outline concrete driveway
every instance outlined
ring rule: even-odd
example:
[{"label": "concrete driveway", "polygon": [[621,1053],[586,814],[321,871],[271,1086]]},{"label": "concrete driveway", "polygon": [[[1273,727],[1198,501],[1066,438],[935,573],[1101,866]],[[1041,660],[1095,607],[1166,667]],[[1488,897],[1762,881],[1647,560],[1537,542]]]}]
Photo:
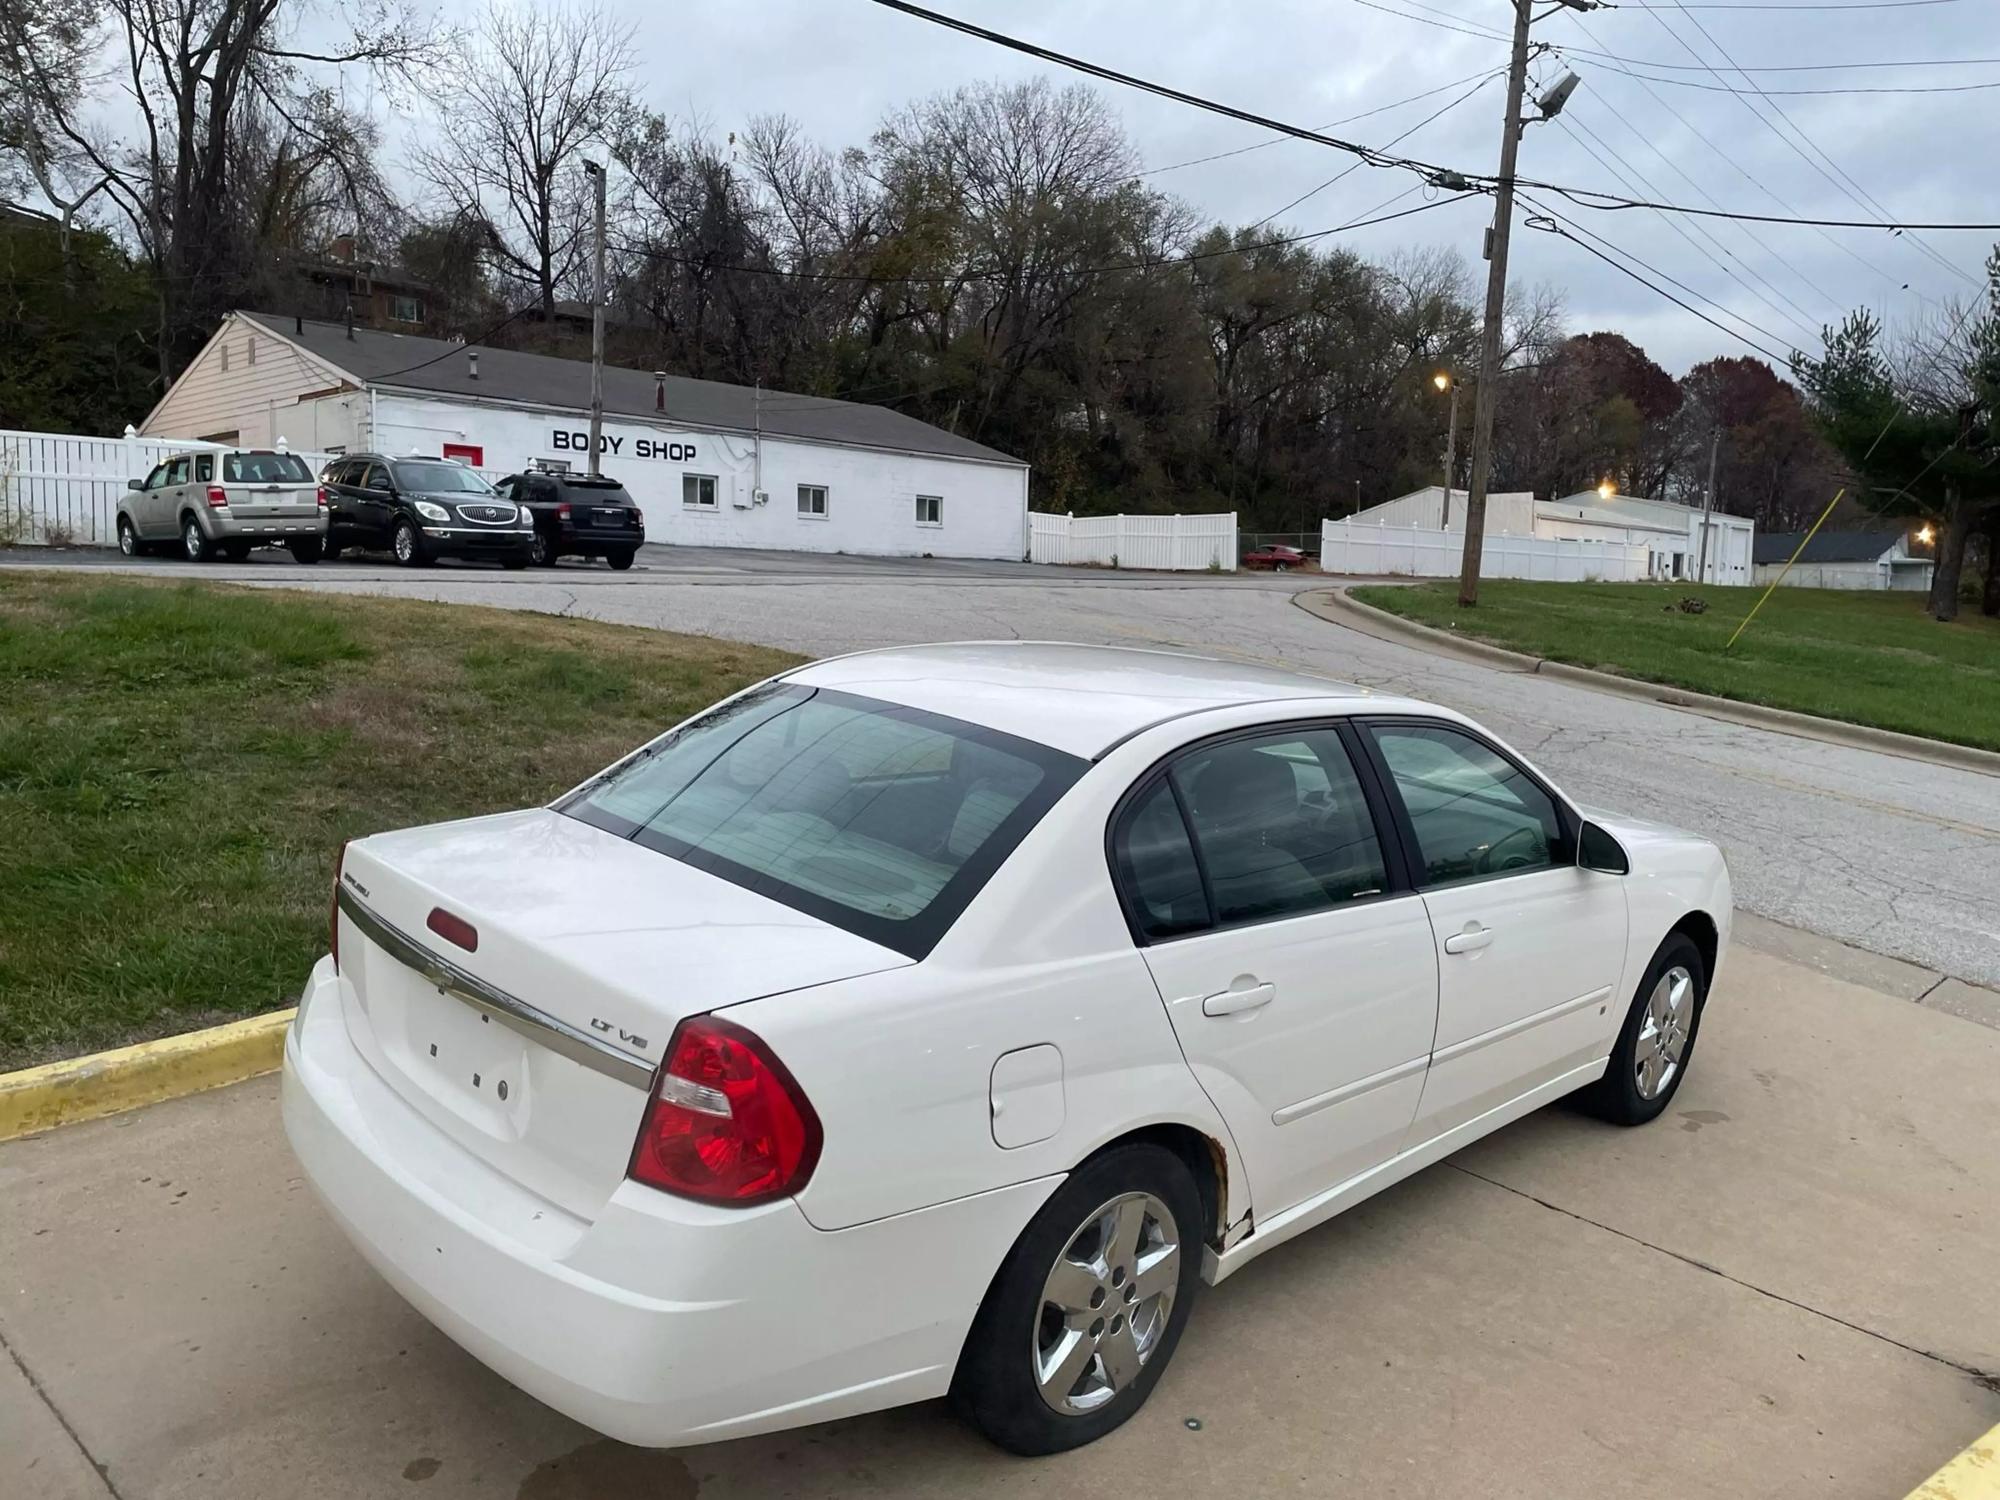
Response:
[{"label": "concrete driveway", "polygon": [[1983,984],[2000,986],[2000,778],[1823,743],[1600,693],[1547,678],[1449,659],[1329,624],[1292,605],[1291,595],[1314,584],[1296,575],[1141,575],[992,563],[649,547],[629,573],[569,561],[550,573],[447,566],[415,571],[367,561],[301,567],[284,560],[206,566],[151,561],[137,566],[152,574],[442,599],[547,611],[754,641],[816,655],[925,640],[980,638],[1063,639],[1188,650],[1305,667],[1366,685],[1438,700],[1481,719],[1518,746],[1581,800],[1686,826],[1717,840],[1728,853],[1739,905],[1763,916]]},{"label": "concrete driveway", "polygon": [[351,1251],[302,1182],[281,1136],[269,1079],[0,1147],[0,1494],[16,1500],[94,1497],[505,1496],[526,1500],[1113,1495],[1381,1495],[1508,1500],[1894,1499],[1999,1419],[2000,1346],[2000,1031],[1910,1003],[1928,977],[1747,923],[1713,1001],[1687,1084],[1666,1117],[1635,1132],[1546,1109],[1266,1257],[1202,1299],[1168,1376],[1134,1422],[1089,1450],[1032,1463],[1000,1455],[936,1405],[672,1454],[633,1450],[600,1438],[522,1396],[423,1323]]}]

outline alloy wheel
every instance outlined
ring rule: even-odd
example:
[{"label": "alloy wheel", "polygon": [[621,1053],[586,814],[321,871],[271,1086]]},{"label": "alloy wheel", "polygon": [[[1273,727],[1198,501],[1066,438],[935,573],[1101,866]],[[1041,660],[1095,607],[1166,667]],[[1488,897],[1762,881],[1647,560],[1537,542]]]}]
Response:
[{"label": "alloy wheel", "polygon": [[1173,1214],[1157,1196],[1134,1191],[1099,1206],[1076,1230],[1045,1279],[1031,1352],[1034,1379],[1044,1402],[1059,1414],[1078,1417],[1101,1408],[1137,1379],[1167,1330],[1179,1282],[1181,1242]]},{"label": "alloy wheel", "polygon": [[205,541],[197,523],[191,519],[186,524],[183,534],[184,551],[191,561],[205,561],[206,550]]},{"label": "alloy wheel", "polygon": [[393,537],[393,551],[398,563],[407,564],[413,559],[415,547],[414,536],[406,525],[397,527]]},{"label": "alloy wheel", "polygon": [[118,543],[121,553],[129,558],[137,554],[137,539],[130,522],[121,519],[118,526]]},{"label": "alloy wheel", "polygon": [[1634,1072],[1637,1091],[1644,1100],[1659,1098],[1678,1074],[1691,1034],[1694,1016],[1695,989],[1689,969],[1676,965],[1662,973],[1646,1002],[1646,1009],[1634,1047]]}]

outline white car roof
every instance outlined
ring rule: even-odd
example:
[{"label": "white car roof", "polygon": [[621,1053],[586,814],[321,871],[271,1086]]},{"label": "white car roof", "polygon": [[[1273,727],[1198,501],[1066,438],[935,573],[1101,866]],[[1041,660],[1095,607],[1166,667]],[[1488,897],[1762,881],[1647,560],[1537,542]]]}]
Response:
[{"label": "white car roof", "polygon": [[1368,689],[1303,672],[1163,651],[1041,642],[961,642],[870,651],[818,662],[788,674],[788,681],[845,691],[970,722],[1088,758],[1152,724],[1207,710],[1260,702],[1370,698]]}]

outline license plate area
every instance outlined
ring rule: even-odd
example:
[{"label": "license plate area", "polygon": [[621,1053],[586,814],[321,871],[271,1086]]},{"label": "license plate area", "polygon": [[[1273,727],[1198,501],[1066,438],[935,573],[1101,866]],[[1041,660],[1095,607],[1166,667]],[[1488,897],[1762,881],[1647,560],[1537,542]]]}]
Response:
[{"label": "license plate area", "polygon": [[516,1137],[526,1116],[529,1092],[529,1042],[510,1026],[497,1022],[486,1013],[438,991],[412,974],[403,1005],[404,1049],[408,1071],[426,1092],[457,1114],[496,1134]]},{"label": "license plate area", "polygon": [[626,512],[618,508],[598,508],[595,512],[596,523],[602,526],[617,528],[626,525]]}]

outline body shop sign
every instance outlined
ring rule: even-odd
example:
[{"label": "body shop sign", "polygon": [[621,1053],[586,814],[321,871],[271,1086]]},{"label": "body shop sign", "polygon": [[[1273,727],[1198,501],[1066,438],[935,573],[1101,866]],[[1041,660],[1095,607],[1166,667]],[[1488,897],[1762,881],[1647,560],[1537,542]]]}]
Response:
[{"label": "body shop sign", "polygon": [[[634,441],[631,456],[640,459],[655,459],[679,462],[695,460],[697,449],[693,443],[641,437]],[[589,453],[589,433],[584,430],[553,429],[551,433],[552,450]],[[620,455],[625,438],[621,435],[603,434],[600,439],[599,454]]]}]

